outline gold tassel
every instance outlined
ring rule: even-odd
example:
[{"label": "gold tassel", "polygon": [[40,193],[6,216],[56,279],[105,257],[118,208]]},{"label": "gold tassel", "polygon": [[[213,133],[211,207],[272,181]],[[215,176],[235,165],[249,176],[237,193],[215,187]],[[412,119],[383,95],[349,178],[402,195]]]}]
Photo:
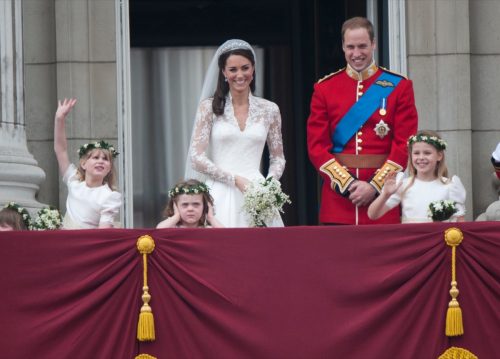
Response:
[{"label": "gold tassel", "polygon": [[152,253],[155,247],[155,243],[151,236],[148,235],[140,236],[137,242],[137,248],[143,257],[143,292],[142,296],[143,304],[140,311],[137,332],[137,339],[140,341],[155,341],[155,336],[154,319],[152,310],[149,304],[151,297],[147,283],[147,254]]},{"label": "gold tassel", "polygon": [[452,298],[448,306],[446,320],[445,334],[450,337],[455,336],[459,336],[464,334],[462,315],[462,311],[456,298],[458,297],[459,291],[457,287],[456,274],[456,247],[463,241],[463,235],[459,228],[450,228],[445,231],[445,240],[448,246],[452,246],[452,275],[451,288],[449,292]]},{"label": "gold tassel", "polygon": [[140,354],[136,356],[135,359],[157,359],[157,358],[148,354]]},{"label": "gold tassel", "polygon": [[471,352],[465,349],[457,347],[449,347],[443,354],[438,357],[438,359],[478,359],[478,357]]}]

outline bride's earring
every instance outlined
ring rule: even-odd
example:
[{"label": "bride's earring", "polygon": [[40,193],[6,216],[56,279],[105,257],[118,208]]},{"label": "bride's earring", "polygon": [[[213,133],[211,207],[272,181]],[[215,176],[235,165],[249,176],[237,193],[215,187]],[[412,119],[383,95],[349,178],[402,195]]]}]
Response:
[{"label": "bride's earring", "polygon": [[228,80],[226,76],[224,80],[226,82],[228,82]]}]

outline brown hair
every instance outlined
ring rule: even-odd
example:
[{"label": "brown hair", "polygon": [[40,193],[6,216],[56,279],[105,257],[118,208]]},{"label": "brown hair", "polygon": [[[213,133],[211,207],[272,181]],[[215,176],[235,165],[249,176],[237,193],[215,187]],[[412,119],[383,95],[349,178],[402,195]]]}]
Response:
[{"label": "brown hair", "polygon": [[116,171],[114,165],[113,157],[111,153],[108,149],[98,148],[91,150],[86,153],[80,158],[79,165],[77,169],[78,176],[81,182],[85,180],[85,169],[83,169],[82,164],[86,161],[97,151],[103,153],[110,162],[110,169],[109,173],[105,176],[103,180],[103,184],[107,184],[113,191],[117,191],[116,182]]},{"label": "brown hair", "polygon": [[[205,227],[206,223],[209,204],[213,206],[214,202],[212,197],[209,192],[201,192],[203,204],[203,212],[201,217],[198,223],[198,226]],[[165,218],[172,217],[174,214],[174,203],[177,203],[178,197],[186,193],[180,192],[172,196],[171,196],[164,210],[163,214]],[[174,187],[197,187],[203,183],[195,179],[189,179],[187,180],[178,182]]]},{"label": "brown hair", "polygon": [[375,36],[374,32],[373,25],[367,18],[363,17],[354,17],[345,21],[342,26],[341,30],[342,40],[342,44],[344,41],[344,36],[346,31],[355,29],[362,28],[366,29],[369,35],[370,41],[373,43]]},{"label": "brown hair", "polygon": [[[449,182],[448,175],[448,171],[447,167],[445,163],[445,151],[440,149],[433,145],[438,152],[442,154],[442,160],[438,161],[437,165],[435,169],[435,175],[441,182],[445,184]],[[409,188],[413,185],[417,174],[417,171],[412,162],[412,149],[414,143],[408,143],[408,158],[407,169],[410,176],[410,180],[408,184],[402,192],[402,196],[406,193]],[[440,135],[436,132],[431,130],[422,130],[417,132],[416,136],[421,136],[436,137],[439,139],[441,139]],[[431,143],[428,144],[432,145]]]},{"label": "brown hair", "polygon": [[25,230],[29,229],[26,226],[21,214],[15,210],[11,208],[4,208],[0,210],[0,226],[9,226],[13,228],[13,230]]},{"label": "brown hair", "polygon": [[227,60],[231,55],[239,55],[244,57],[248,59],[251,63],[254,68],[253,79],[250,84],[250,89],[252,93],[255,91],[256,84],[255,75],[255,59],[251,50],[242,48],[240,49],[236,49],[222,53],[219,57],[218,60],[219,73],[217,82],[217,86],[215,92],[213,96],[212,109],[214,114],[219,116],[224,114],[224,109],[227,95],[229,91],[229,86],[225,79],[224,75],[222,72],[225,68]]}]

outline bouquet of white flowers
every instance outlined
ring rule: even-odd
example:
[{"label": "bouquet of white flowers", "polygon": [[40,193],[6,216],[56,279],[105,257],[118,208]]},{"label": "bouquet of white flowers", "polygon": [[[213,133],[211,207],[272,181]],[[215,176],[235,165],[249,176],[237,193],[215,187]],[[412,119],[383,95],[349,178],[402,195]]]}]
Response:
[{"label": "bouquet of white flowers", "polygon": [[55,230],[60,228],[62,224],[62,218],[59,210],[52,207],[47,207],[40,209],[37,213],[37,218],[33,221],[32,226],[32,230]]},{"label": "bouquet of white flowers", "polygon": [[279,215],[279,212],[284,213],[282,208],[285,203],[291,203],[289,196],[282,191],[280,182],[272,177],[262,180],[254,181],[249,184],[244,194],[244,200],[243,209],[250,219],[250,225],[254,227],[266,227],[266,221],[270,221]]},{"label": "bouquet of white flowers", "polygon": [[443,221],[447,220],[453,216],[458,210],[456,206],[456,202],[449,200],[441,200],[437,201],[434,201],[429,204],[428,215],[433,221]]}]

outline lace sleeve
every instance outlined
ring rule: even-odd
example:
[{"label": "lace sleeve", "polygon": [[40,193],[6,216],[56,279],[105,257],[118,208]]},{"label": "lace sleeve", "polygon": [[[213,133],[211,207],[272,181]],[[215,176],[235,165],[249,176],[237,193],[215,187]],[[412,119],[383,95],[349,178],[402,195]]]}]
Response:
[{"label": "lace sleeve", "polygon": [[210,136],[213,123],[213,114],[211,106],[212,100],[205,100],[200,103],[200,105],[196,115],[190,153],[191,164],[193,169],[208,176],[217,181],[233,185],[235,184],[234,175],[219,168],[210,160],[207,154],[209,146]]},{"label": "lace sleeve", "polygon": [[273,108],[272,118],[267,137],[267,143],[270,155],[270,164],[268,176],[269,178],[271,176],[278,180],[279,180],[283,173],[285,166],[285,159],[283,149],[283,145],[281,127],[281,117],[279,109],[275,104]]}]

